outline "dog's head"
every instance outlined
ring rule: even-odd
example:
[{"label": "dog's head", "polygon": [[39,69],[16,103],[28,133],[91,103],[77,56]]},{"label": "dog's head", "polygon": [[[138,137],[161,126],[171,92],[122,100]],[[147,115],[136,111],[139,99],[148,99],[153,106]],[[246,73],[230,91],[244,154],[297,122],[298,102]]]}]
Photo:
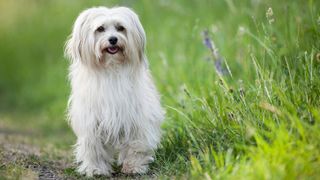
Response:
[{"label": "dog's head", "polygon": [[73,63],[80,62],[86,65],[102,66],[107,66],[115,64],[130,63],[140,63],[140,61],[145,61],[144,52],[146,40],[145,33],[137,15],[133,11],[128,8],[122,7],[109,8],[103,7],[98,7],[96,8],[91,8],[84,11],[80,14],[75,22],[72,33],[66,44],[66,48],[65,50],[66,54]]}]

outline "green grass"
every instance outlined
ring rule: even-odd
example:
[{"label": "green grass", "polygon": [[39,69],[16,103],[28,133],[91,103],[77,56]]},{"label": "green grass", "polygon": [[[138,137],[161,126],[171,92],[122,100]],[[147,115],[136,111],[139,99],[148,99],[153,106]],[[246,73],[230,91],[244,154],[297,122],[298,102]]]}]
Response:
[{"label": "green grass", "polygon": [[[9,129],[19,134],[23,132],[32,132],[36,138],[32,144],[41,148],[45,155],[40,157],[39,162],[55,161],[61,156],[71,160],[70,148],[75,139],[65,119],[65,111],[69,90],[67,75],[68,62],[63,56],[64,43],[71,30],[73,22],[81,10],[89,7],[101,5],[109,6],[122,5],[132,7],[139,15],[147,34],[147,52],[151,70],[158,88],[162,96],[162,103],[167,112],[166,120],[163,126],[163,136],[160,147],[156,153],[156,160],[151,166],[151,172],[161,178],[238,179],[320,179],[320,17],[319,0],[300,0],[290,1],[268,0],[264,1],[254,0],[215,0],[139,1],[74,1],[53,0],[45,1],[25,0],[9,1],[0,0],[0,129]],[[211,52],[203,43],[203,33],[206,29],[219,51],[225,73],[221,76],[216,73]],[[21,176],[26,168],[12,165],[0,166],[0,172],[10,177],[18,171]],[[67,177],[80,177],[74,173],[73,167],[66,167],[62,172]],[[266,17],[268,8],[272,8],[273,14]]]}]

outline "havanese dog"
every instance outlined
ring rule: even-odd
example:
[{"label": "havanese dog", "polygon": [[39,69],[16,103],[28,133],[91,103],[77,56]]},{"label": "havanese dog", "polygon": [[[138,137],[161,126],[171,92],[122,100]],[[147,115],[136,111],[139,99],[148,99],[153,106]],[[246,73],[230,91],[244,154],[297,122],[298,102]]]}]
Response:
[{"label": "havanese dog", "polygon": [[159,143],[161,134],[160,129],[161,122],[164,118],[164,112],[161,106],[159,97],[148,68],[148,61],[145,54],[146,40],[146,35],[137,15],[131,9],[124,7],[107,8],[103,7],[95,7],[83,11],[78,17],[75,22],[72,33],[66,44],[65,54],[70,59],[69,76],[71,84],[71,93],[68,106],[68,115],[71,126],[77,138],[77,142],[75,146],[75,155],[78,166],[77,171],[88,176],[99,175],[111,175],[113,163],[117,162],[118,166],[122,165],[121,172],[128,174],[142,174],[147,172],[149,163],[153,161],[154,151]]}]

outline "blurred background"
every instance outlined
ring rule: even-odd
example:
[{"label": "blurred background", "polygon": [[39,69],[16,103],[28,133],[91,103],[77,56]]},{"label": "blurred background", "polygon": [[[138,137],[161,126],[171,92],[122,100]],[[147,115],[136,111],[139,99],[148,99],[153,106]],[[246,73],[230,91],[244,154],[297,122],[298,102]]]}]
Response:
[{"label": "blurred background", "polygon": [[[259,11],[265,11],[262,1],[247,1],[242,4],[250,5],[238,11],[235,4],[231,1],[173,1],[166,0],[154,1],[142,0],[124,1],[102,1],[50,0],[46,1],[30,0],[20,0],[12,1],[0,0],[0,40],[1,44],[0,51],[0,108],[1,124],[0,128],[4,129],[25,130],[32,131],[50,137],[54,135],[69,136],[71,134],[66,121],[65,112],[69,90],[67,75],[68,62],[64,57],[64,44],[71,31],[73,23],[81,11],[92,6],[127,6],[133,8],[140,17],[147,34],[147,51],[153,75],[165,103],[175,103],[180,100],[175,98],[180,94],[181,87],[185,84],[189,85],[196,89],[204,88],[204,92],[211,87],[203,88],[206,83],[214,80],[215,76],[214,67],[210,62],[210,51],[202,43],[203,39],[202,32],[207,29],[216,34],[216,43],[222,47],[220,50],[225,57],[232,59],[232,64],[241,63],[246,53],[236,59],[236,43],[244,43],[227,36],[235,36],[240,25],[254,26],[250,14]],[[241,72],[237,67],[234,73]],[[242,53],[240,48],[237,53]]]},{"label": "blurred background", "polygon": [[[192,153],[201,163],[207,158],[200,155],[211,148],[222,154],[207,157],[223,157],[232,148],[231,157],[238,157],[247,152],[244,147],[258,144],[253,136],[254,132],[265,133],[265,121],[276,122],[287,122],[291,117],[308,122],[314,122],[319,109],[320,27],[319,0],[295,0],[291,1],[267,0],[160,0],[156,1],[146,0],[45,0],[0,0],[0,134],[29,136],[46,145],[51,144],[59,149],[70,150],[70,146],[75,142],[75,138],[68,125],[65,114],[70,87],[67,77],[69,61],[64,57],[64,45],[76,18],[82,10],[95,6],[129,6],[138,14],[147,34],[147,54],[155,83],[162,96],[162,103],[167,111],[166,121],[163,126],[165,136],[159,153],[157,164],[153,166],[156,172],[163,172],[167,174],[175,174],[180,170],[185,172],[191,164],[195,172],[216,172],[220,168],[214,162],[207,171],[197,169],[197,164],[189,158]],[[285,117],[280,116],[281,112],[291,112]],[[304,130],[318,135],[318,130]],[[275,152],[269,159],[279,159]],[[265,167],[261,164],[261,171],[267,171]],[[320,152],[313,149],[304,152]],[[12,140],[2,139],[6,144]],[[271,174],[276,170],[269,168]],[[293,164],[291,160],[285,166]],[[241,162],[235,158],[233,162]],[[315,158],[319,166],[319,158]],[[279,106],[279,111],[273,106]],[[283,174],[287,171],[278,172]]]}]

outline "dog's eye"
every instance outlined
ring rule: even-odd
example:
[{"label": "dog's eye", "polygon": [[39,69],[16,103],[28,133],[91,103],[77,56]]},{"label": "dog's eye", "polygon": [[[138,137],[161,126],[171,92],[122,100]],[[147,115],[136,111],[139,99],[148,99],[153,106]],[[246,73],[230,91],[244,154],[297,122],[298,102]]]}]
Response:
[{"label": "dog's eye", "polygon": [[106,29],[102,26],[99,27],[95,30],[98,32],[104,32],[105,30]]},{"label": "dog's eye", "polygon": [[120,32],[125,30],[125,28],[123,26],[119,25],[117,26],[116,27],[117,31],[121,31]]}]

